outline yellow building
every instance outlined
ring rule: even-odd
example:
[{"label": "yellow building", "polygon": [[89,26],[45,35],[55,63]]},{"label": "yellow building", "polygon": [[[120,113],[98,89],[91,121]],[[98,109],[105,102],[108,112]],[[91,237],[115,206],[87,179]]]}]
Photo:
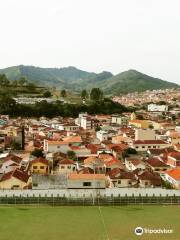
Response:
[{"label": "yellow building", "polygon": [[31,173],[40,174],[48,174],[49,172],[49,161],[44,158],[40,157],[38,158],[37,158],[31,161]]},{"label": "yellow building", "polygon": [[25,172],[19,169],[16,169],[12,171],[4,174],[1,179],[0,182],[0,189],[21,189],[28,188],[28,187],[31,183],[31,179],[27,172]]},{"label": "yellow building", "polygon": [[131,120],[129,121],[129,125],[133,126],[137,128],[145,129],[149,128],[150,124],[151,123],[147,120],[141,120],[135,119],[137,120]]}]

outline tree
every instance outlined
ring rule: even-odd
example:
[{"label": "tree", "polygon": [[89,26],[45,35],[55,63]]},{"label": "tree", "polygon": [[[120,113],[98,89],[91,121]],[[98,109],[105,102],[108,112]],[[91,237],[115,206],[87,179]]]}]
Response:
[{"label": "tree", "polygon": [[28,82],[26,77],[24,76],[20,77],[20,79],[18,81],[18,82],[20,86],[25,86],[23,85],[27,84],[27,82]]},{"label": "tree", "polygon": [[31,91],[34,91],[36,87],[36,85],[35,84],[30,82],[30,83],[27,84],[27,88]]},{"label": "tree", "polygon": [[82,100],[83,99],[87,99],[88,97],[88,93],[85,89],[83,91],[82,89],[81,95]]},{"label": "tree", "polygon": [[61,92],[61,97],[65,98],[66,96],[67,98],[67,94],[65,89],[64,88]]},{"label": "tree", "polygon": [[3,86],[8,86],[10,82],[9,81],[5,74],[1,74],[3,75],[0,75],[0,85]]},{"label": "tree", "polygon": [[67,157],[70,159],[75,159],[76,157],[76,155],[74,151],[69,150],[67,153]]},{"label": "tree", "polygon": [[99,126],[98,125],[95,129],[96,132],[101,130],[101,127]]},{"label": "tree", "polygon": [[103,92],[98,88],[93,88],[91,91],[90,96],[91,100],[96,101],[102,100],[103,96]]},{"label": "tree", "polygon": [[177,119],[175,115],[172,115],[171,117],[172,121],[176,121],[176,119]]},{"label": "tree", "polygon": [[36,157],[44,157],[43,151],[40,149],[35,148],[31,153],[31,155],[35,156]]},{"label": "tree", "polygon": [[1,95],[0,98],[0,108],[4,111],[6,112],[7,111],[10,109],[14,108],[16,104],[16,103],[14,99],[7,95]]},{"label": "tree", "polygon": [[15,141],[13,141],[10,146],[13,150],[21,150],[22,148],[21,144]]},{"label": "tree", "polygon": [[43,93],[43,97],[46,98],[50,98],[52,95],[50,91],[47,91]]},{"label": "tree", "polygon": [[14,87],[17,87],[18,85],[18,81],[16,80],[15,79],[12,83],[13,88]]}]

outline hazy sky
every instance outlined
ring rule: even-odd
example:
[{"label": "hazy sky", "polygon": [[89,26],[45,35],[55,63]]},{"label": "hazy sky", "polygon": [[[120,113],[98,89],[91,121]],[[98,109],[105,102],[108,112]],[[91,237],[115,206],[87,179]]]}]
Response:
[{"label": "hazy sky", "polygon": [[115,73],[130,69],[135,69],[159,78],[180,83],[180,7],[180,0],[0,0],[0,29],[1,33],[0,40],[0,68],[19,64],[40,66],[43,67],[56,67],[75,66],[81,69],[99,72],[105,70],[111,71]]}]

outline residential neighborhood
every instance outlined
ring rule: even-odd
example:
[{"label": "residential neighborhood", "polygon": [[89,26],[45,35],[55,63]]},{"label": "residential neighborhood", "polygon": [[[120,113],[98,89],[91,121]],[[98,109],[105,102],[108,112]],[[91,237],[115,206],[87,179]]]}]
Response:
[{"label": "residential neighborhood", "polygon": [[129,112],[121,114],[103,115],[90,115],[87,113],[80,113],[77,118],[64,117],[59,116],[51,119],[45,117],[37,118],[24,118],[20,117],[15,119],[11,118],[7,115],[0,115],[0,189],[95,189],[143,188],[180,189],[180,108],[177,103],[175,109],[168,110],[168,105],[159,105],[152,104],[147,106],[146,110],[138,110],[135,112]]}]

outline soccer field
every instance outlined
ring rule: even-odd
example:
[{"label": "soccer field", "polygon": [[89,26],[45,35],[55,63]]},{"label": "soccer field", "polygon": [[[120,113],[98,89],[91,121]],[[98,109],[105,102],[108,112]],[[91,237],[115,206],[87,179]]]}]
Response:
[{"label": "soccer field", "polygon": [[[67,207],[69,206],[61,207],[48,207],[42,206],[36,207],[32,206],[20,206],[12,207],[5,206],[0,208],[0,240],[130,240],[134,239],[151,240],[157,239],[158,240],[180,240],[180,207],[176,206],[128,206],[96,207],[98,206],[90,207]],[[174,233],[170,234],[144,234],[141,236],[135,236],[134,229],[139,226],[144,228],[167,229],[173,229]]]}]

